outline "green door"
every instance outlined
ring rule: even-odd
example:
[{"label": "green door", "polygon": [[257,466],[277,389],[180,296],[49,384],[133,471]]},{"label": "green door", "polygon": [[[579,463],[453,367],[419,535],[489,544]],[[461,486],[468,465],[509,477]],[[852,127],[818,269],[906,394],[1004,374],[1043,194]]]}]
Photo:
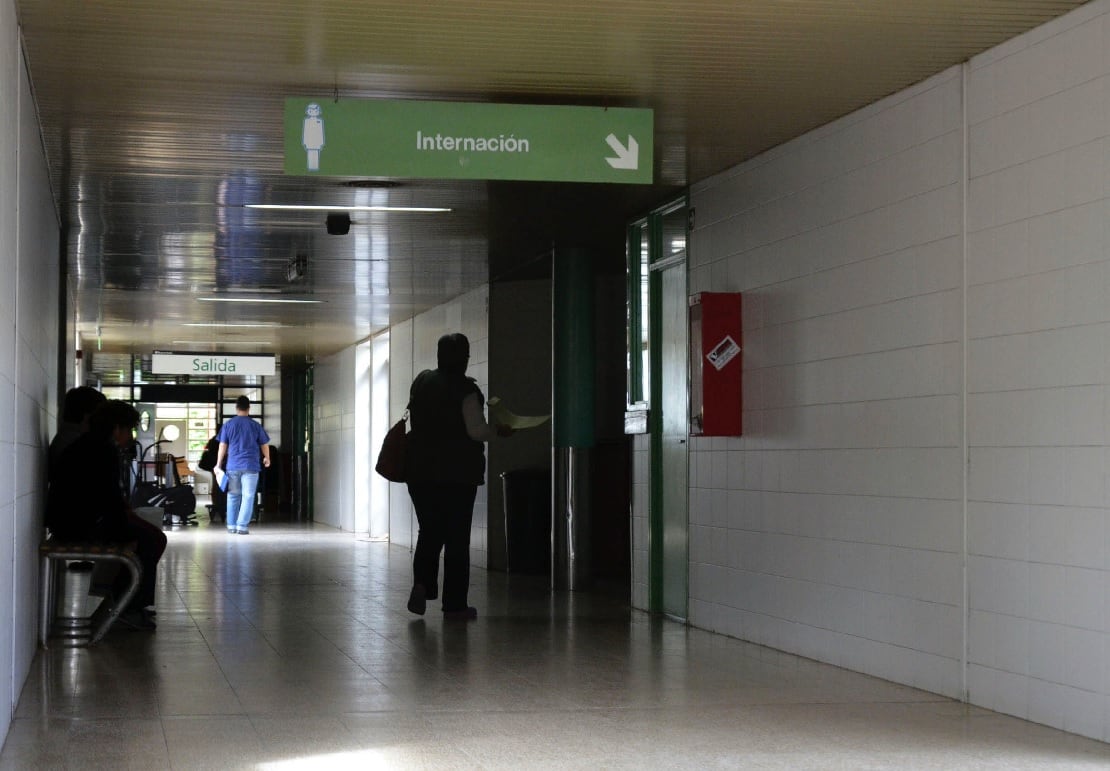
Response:
[{"label": "green door", "polygon": [[685,621],[688,609],[688,448],[689,407],[687,249],[689,203],[684,198],[656,210],[629,225],[627,246],[628,268],[628,421],[625,428],[632,433],[647,433],[649,442],[647,607],[652,611]]},{"label": "green door", "polygon": [[[686,245],[688,214],[685,200],[660,208],[630,228],[629,250],[630,258],[630,330],[639,329],[637,319],[647,318],[646,340],[634,341],[629,351],[644,350],[647,356],[630,355],[630,403],[645,397],[649,410],[650,457],[648,514],[649,520],[649,609],[684,621],[687,615],[688,587],[688,314]],[[640,395],[635,386],[643,381],[647,393]],[[636,286],[648,286],[646,292],[636,290]]]}]

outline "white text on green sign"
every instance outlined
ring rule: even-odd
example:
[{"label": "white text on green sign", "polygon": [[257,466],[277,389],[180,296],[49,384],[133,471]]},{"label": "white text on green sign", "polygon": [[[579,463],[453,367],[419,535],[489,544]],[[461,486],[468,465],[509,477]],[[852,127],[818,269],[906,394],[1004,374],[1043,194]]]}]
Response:
[{"label": "white text on green sign", "polygon": [[293,175],[370,176],[405,178],[478,179],[651,184],[653,164],[653,113],[651,109],[384,100],[355,100],[336,102],[298,98],[285,101],[285,173]]}]

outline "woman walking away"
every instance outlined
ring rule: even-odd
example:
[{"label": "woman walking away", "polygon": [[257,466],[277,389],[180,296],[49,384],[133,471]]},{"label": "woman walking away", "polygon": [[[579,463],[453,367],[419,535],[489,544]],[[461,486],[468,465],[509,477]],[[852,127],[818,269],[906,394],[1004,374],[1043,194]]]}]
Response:
[{"label": "woman walking away", "polygon": [[505,426],[490,427],[483,416],[484,398],[474,379],[465,375],[469,357],[469,341],[463,334],[453,333],[439,338],[437,352],[438,369],[421,371],[411,386],[409,408],[411,429],[408,439],[407,470],[409,492],[419,524],[419,532],[413,562],[414,581],[407,607],[411,612],[424,615],[427,600],[438,597],[439,561],[442,550],[444,569],[442,610],[446,619],[474,619],[478,610],[468,604],[470,541],[473,507],[478,486],[485,482],[485,443],[495,435],[510,436],[513,430]]}]

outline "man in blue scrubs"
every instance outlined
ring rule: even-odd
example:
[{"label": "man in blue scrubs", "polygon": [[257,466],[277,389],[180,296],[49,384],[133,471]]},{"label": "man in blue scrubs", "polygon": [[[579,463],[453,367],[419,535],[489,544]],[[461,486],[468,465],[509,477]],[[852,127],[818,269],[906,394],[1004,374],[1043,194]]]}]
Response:
[{"label": "man in blue scrubs", "polygon": [[262,426],[249,416],[250,399],[242,394],[236,401],[236,417],[224,423],[218,435],[219,447],[216,465],[224,468],[228,476],[226,519],[228,534],[249,535],[249,526],[253,513],[261,468],[270,466],[269,447],[270,438]]}]

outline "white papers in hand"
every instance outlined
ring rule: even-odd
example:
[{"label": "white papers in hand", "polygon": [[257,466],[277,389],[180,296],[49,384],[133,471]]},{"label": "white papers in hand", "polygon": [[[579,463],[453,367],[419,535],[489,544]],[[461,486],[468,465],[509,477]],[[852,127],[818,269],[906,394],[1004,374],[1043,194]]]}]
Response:
[{"label": "white papers in hand", "polygon": [[550,415],[534,416],[522,416],[514,414],[506,408],[498,397],[490,397],[487,403],[491,424],[508,426],[514,430],[519,430],[539,426],[549,420]]}]

